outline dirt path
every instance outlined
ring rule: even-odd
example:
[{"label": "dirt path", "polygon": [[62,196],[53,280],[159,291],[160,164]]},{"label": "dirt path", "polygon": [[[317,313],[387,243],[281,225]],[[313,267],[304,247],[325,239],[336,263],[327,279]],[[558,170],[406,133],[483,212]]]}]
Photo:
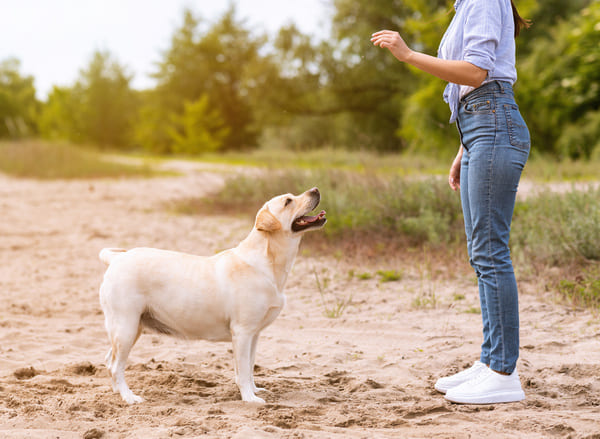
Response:
[{"label": "dirt path", "polygon": [[[106,246],[151,246],[207,255],[235,245],[250,229],[253,218],[175,215],[163,207],[166,201],[202,194],[222,183],[224,174],[189,169],[184,177],[99,181],[41,182],[0,177],[0,438],[98,438],[233,437],[241,438],[506,437],[600,437],[600,320],[586,311],[575,311],[553,303],[551,293],[542,294],[526,283],[521,286],[522,349],[519,369],[528,399],[521,403],[484,407],[451,405],[431,388],[436,378],[464,367],[476,359],[480,337],[480,315],[469,312],[479,304],[471,275],[440,272],[434,264],[380,267],[404,270],[402,281],[381,283],[376,276],[366,281],[349,276],[349,271],[374,273],[377,267],[361,266],[305,252],[299,256],[287,286],[288,303],[281,316],[261,335],[257,357],[257,384],[266,388],[266,406],[242,403],[234,383],[230,344],[180,340],[144,333],[132,352],[127,376],[131,388],[146,399],[146,403],[129,407],[111,390],[103,359],[108,347],[97,292],[104,269],[96,254]],[[349,297],[352,302],[337,319],[324,315]],[[324,286],[322,297],[316,285],[315,270]]]}]

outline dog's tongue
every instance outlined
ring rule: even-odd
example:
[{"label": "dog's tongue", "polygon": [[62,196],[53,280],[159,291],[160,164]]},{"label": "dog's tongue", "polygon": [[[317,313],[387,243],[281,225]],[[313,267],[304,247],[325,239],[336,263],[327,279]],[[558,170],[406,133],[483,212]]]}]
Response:
[{"label": "dog's tongue", "polygon": [[303,216],[297,219],[296,222],[297,223],[301,225],[309,223],[313,223],[320,219],[322,219],[326,214],[326,213],[323,209],[318,215],[314,216]]}]

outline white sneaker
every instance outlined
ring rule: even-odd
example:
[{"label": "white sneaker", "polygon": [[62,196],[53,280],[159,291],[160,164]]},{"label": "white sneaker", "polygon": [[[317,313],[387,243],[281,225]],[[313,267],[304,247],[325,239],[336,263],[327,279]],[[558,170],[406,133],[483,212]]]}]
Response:
[{"label": "white sneaker", "polygon": [[516,402],[524,399],[525,395],[522,389],[519,377],[516,370],[510,375],[503,375],[486,368],[475,378],[447,391],[445,398],[452,402],[470,404],[486,404]]},{"label": "white sneaker", "polygon": [[459,385],[474,378],[479,375],[479,373],[488,368],[485,364],[479,361],[475,361],[475,363],[469,368],[456,374],[438,379],[434,386],[436,390],[442,393],[446,393],[450,389]]}]

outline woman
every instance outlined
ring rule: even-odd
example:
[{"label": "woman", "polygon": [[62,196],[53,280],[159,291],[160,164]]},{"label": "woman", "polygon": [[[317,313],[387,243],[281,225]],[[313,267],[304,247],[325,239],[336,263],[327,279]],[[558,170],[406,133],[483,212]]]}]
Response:
[{"label": "woman", "polygon": [[518,293],[508,245],[510,228],[519,180],[529,154],[530,142],[529,132],[514,100],[512,86],[516,80],[515,55],[515,39],[522,27],[529,24],[519,16],[512,0],[457,0],[454,5],[456,13],[441,42],[437,58],[411,50],[397,32],[383,30],[372,35],[373,45],[388,49],[398,59],[449,82],[443,95],[451,110],[450,122],[456,122],[462,144],[450,169],[449,184],[454,191],[460,188],[470,262],[477,275],[483,323],[483,341],[480,358],[468,369],[452,376],[439,379],[434,386],[451,402],[482,404],[520,401],[525,398],[516,369],[519,347]]}]

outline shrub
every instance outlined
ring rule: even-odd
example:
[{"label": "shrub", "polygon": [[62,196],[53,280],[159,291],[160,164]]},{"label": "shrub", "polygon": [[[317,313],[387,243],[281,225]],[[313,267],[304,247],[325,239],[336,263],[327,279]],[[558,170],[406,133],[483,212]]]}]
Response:
[{"label": "shrub", "polygon": [[224,210],[228,205],[254,213],[266,200],[283,193],[301,193],[315,185],[322,191],[322,202],[320,207],[328,212],[328,223],[324,232],[330,237],[343,237],[349,234],[357,235],[373,234],[386,237],[400,237],[414,245],[428,243],[435,245],[452,242],[463,234],[462,217],[459,197],[447,187],[446,183],[440,179],[432,177],[423,180],[403,178],[399,176],[379,176],[369,173],[357,173],[342,171],[315,170],[311,171],[291,170],[283,172],[265,174],[260,177],[244,175],[228,180],[222,190],[208,200],[188,200],[176,207],[183,212]]},{"label": "shrub", "polygon": [[546,193],[516,204],[514,223],[519,225],[512,228],[512,243],[515,250],[522,253],[527,259],[553,265],[563,265],[580,260],[595,261],[600,261],[600,188],[591,188],[586,191],[572,191],[564,194]]}]

